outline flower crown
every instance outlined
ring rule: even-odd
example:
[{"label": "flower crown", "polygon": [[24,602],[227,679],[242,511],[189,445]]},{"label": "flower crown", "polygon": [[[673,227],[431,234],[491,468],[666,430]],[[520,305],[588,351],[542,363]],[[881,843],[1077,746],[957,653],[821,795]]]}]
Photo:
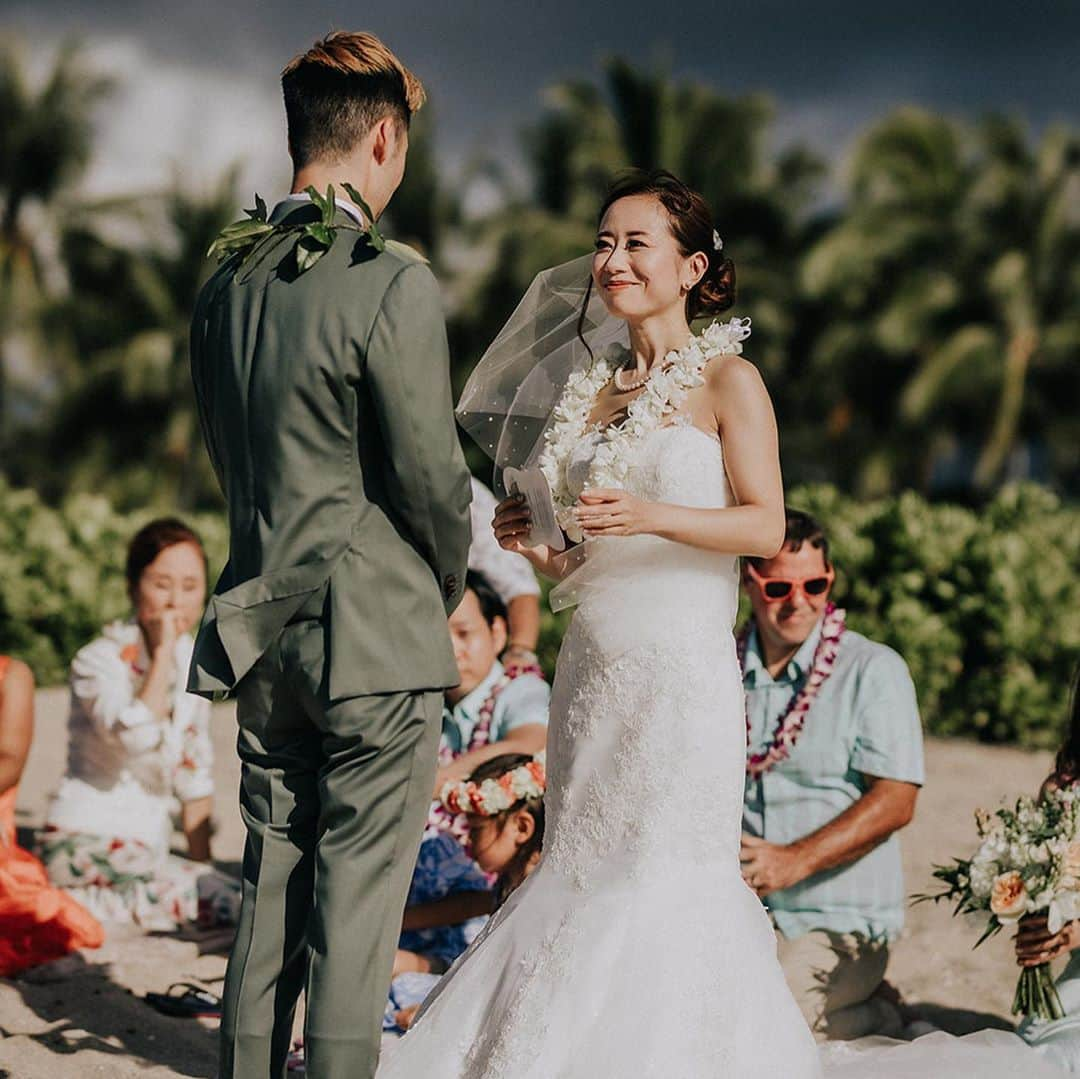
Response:
[{"label": "flower crown", "polygon": [[494,816],[507,810],[520,801],[542,797],[546,787],[546,778],[543,755],[536,758],[495,778],[484,779],[480,784],[470,781],[448,782],[440,791],[440,798],[446,809],[455,814],[461,813],[484,816]]}]

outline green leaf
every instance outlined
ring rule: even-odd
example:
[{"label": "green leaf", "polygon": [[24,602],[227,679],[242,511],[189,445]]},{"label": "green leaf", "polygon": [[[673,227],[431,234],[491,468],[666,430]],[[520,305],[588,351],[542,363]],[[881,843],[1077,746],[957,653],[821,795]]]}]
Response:
[{"label": "green leaf", "polygon": [[348,196],[365,215],[370,223],[374,218],[368,205],[358,191],[347,181],[343,181],[342,186]]},{"label": "green leaf", "polygon": [[220,260],[235,252],[248,248],[274,231],[274,227],[268,223],[250,218],[246,220],[235,222],[223,229],[207,251],[207,257],[217,256]]},{"label": "green leaf", "polygon": [[329,248],[327,244],[320,238],[304,233],[296,243],[295,254],[298,273],[302,274],[316,264]]},{"label": "green leaf", "polygon": [[991,918],[987,928],[973,946],[973,949],[978,947],[985,941],[998,933],[1003,929],[1003,925],[995,918]]},{"label": "green leaf", "polygon": [[368,239],[374,249],[379,252],[385,251],[386,247],[386,242],[382,236],[376,225],[372,222],[367,231]]},{"label": "green leaf", "polygon": [[267,218],[266,209],[266,204],[256,192],[255,196],[256,204],[254,209],[245,209],[244,212],[249,218],[257,222],[266,222]]},{"label": "green leaf", "polygon": [[303,233],[304,237],[310,237],[313,242],[323,245],[328,249],[332,246],[336,236],[336,229],[323,223],[311,223],[305,226]]},{"label": "green leaf", "polygon": [[219,238],[229,240],[247,238],[256,238],[273,230],[273,226],[265,222],[253,219],[236,222],[228,226],[219,234]]},{"label": "green leaf", "polygon": [[258,238],[274,231],[274,227],[267,223],[253,220],[248,222],[244,223],[245,227],[228,232],[229,238]]},{"label": "green leaf", "polygon": [[317,190],[313,185],[308,185],[305,190],[312,202],[319,210],[325,220],[327,201]]},{"label": "green leaf", "polygon": [[366,217],[368,222],[367,232],[369,241],[374,249],[379,252],[385,251],[386,243],[379,230],[375,221],[375,217],[369,205],[355,188],[348,181],[343,181],[342,185],[349,197],[353,201]]},{"label": "green leaf", "polygon": [[336,201],[334,188],[332,184],[328,184],[325,204],[322,208],[322,216],[323,224],[327,226],[332,226],[336,211]]},{"label": "green leaf", "polygon": [[267,207],[265,201],[255,192],[255,209],[245,209],[245,213],[252,219],[256,221],[263,222],[267,222]]}]

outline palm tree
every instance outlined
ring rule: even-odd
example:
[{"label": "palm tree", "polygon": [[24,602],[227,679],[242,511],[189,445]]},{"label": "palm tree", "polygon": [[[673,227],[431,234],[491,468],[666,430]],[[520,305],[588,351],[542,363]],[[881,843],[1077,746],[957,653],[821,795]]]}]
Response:
[{"label": "palm tree", "polygon": [[802,146],[771,156],[765,148],[773,109],[764,97],[725,98],[702,84],[675,82],[664,70],[644,71],[617,57],[605,64],[602,84],[577,79],[560,83],[545,92],[545,109],[538,122],[523,133],[531,184],[526,192],[504,184],[505,206],[482,223],[474,240],[489,252],[485,273],[480,275],[455,324],[459,361],[471,367],[535,274],[543,267],[583,253],[591,247],[597,207],[613,177],[627,167],[668,168],[702,193],[710,204],[726,244],[738,263],[741,313],[752,310],[757,331],[752,355],[764,368],[780,375],[787,363],[786,343],[795,323],[794,262],[803,247],[808,213],[824,165]]},{"label": "palm tree", "polygon": [[[202,448],[190,380],[188,343],[190,320],[198,290],[213,268],[204,255],[221,228],[237,216],[236,168],[228,170],[204,192],[194,193],[175,181],[167,191],[149,198],[107,204],[63,232],[62,251],[71,281],[71,296],[50,312],[58,336],[65,336],[77,361],[77,373],[64,388],[50,416],[41,463],[46,474],[37,479],[52,494],[77,488],[107,492],[119,506],[155,503],[186,507],[217,504],[216,485]],[[104,225],[119,218],[142,233],[142,242],[127,246],[108,239]]]},{"label": "palm tree", "polygon": [[110,80],[86,68],[77,46],[70,44],[61,49],[42,85],[33,85],[20,59],[21,49],[12,41],[0,45],[0,447],[4,446],[8,431],[9,416],[7,351],[13,334],[32,331],[49,283],[40,237],[49,227],[48,213],[84,172],[92,153],[92,112],[111,86]]},{"label": "palm tree", "polygon": [[831,402],[830,431],[844,481],[866,495],[905,485],[925,487],[942,483],[942,462],[959,460],[952,485],[985,489],[996,482],[1023,433],[1049,426],[1057,443],[1065,443],[1059,423],[1076,424],[1060,407],[1074,353],[1080,293],[1072,268],[1080,251],[1077,215],[1080,192],[1080,142],[1063,131],[1048,132],[1034,153],[1023,129],[1013,121],[992,117],[973,130],[920,110],[904,108],[874,127],[860,140],[851,163],[846,211],[809,251],[802,267],[802,287],[818,307],[811,312],[810,377],[802,398],[816,408]]}]

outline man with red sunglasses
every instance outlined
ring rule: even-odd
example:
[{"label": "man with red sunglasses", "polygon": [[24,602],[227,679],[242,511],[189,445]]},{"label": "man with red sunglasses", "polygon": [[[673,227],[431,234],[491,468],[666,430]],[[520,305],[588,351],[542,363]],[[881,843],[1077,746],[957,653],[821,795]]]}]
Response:
[{"label": "man with red sunglasses", "polygon": [[846,628],[844,613],[829,601],[835,574],[823,528],[808,514],[788,509],[785,545],[776,558],[745,561],[743,581],[754,615],[739,641],[747,704],[748,757],[741,858],[744,878],[766,903],[777,930],[779,957],[793,992],[817,1038],[846,1039],[875,1034],[902,1035],[904,1024],[897,994],[884,980],[890,942],[902,929],[905,897],[897,832],[911,821],[923,776],[922,733],[914,688],[904,660],[894,651]]}]

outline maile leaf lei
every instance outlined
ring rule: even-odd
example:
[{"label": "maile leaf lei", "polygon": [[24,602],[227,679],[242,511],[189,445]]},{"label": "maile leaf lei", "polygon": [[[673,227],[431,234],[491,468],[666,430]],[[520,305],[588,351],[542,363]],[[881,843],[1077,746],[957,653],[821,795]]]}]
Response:
[{"label": "maile leaf lei", "polygon": [[369,243],[378,252],[385,250],[386,242],[375,223],[374,216],[366,202],[351,184],[343,182],[341,186],[350,200],[362,211],[370,224],[366,227],[351,222],[344,224],[335,221],[336,207],[335,187],[329,184],[324,197],[311,185],[305,189],[313,204],[320,212],[320,219],[313,222],[290,224],[268,222],[266,202],[256,193],[255,208],[245,210],[246,218],[229,225],[220,233],[207,252],[208,257],[216,256],[220,262],[234,255],[240,255],[240,266],[261,252],[280,237],[292,234],[297,236],[294,253],[298,275],[309,269],[332,247],[339,230],[353,231],[366,236]]}]

